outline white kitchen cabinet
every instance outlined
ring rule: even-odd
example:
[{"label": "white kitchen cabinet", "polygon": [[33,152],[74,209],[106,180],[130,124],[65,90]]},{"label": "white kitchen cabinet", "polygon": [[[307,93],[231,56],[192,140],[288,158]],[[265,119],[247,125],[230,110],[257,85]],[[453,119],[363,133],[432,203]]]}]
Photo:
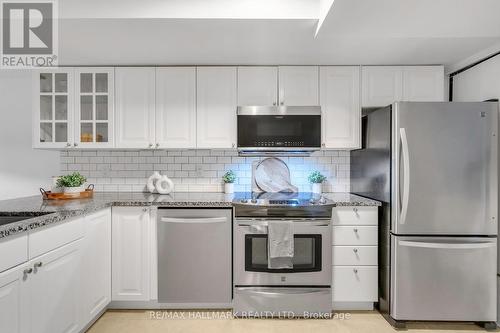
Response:
[{"label": "white kitchen cabinet", "polygon": [[360,147],[361,108],[360,105],[360,70],[358,66],[325,66],[320,68],[320,104],[322,112],[322,148],[333,149],[356,149]]},{"label": "white kitchen cabinet", "polygon": [[390,104],[396,101],[444,101],[444,71],[443,66],[362,66],[362,107],[382,107]]},{"label": "white kitchen cabinet", "polygon": [[17,333],[28,333],[30,328],[30,322],[25,319],[30,317],[29,307],[30,300],[29,295],[29,291],[27,287],[27,274],[23,272],[28,268],[28,264],[24,264],[11,269],[0,274],[0,332]]},{"label": "white kitchen cabinet", "polygon": [[319,105],[319,79],[318,66],[279,66],[279,105],[302,106],[312,106]]},{"label": "white kitchen cabinet", "polygon": [[81,280],[88,274],[92,274],[96,272],[81,272],[81,263],[82,240],[78,240],[45,254],[30,261],[30,268],[33,267],[33,272],[27,276],[30,294],[29,317],[23,319],[31,322],[31,333],[60,333],[79,332],[82,326],[82,316],[80,292]]},{"label": "white kitchen cabinet", "polygon": [[332,219],[333,225],[332,259],[333,273],[332,278],[333,310],[367,310],[373,308],[373,303],[378,301],[378,206],[340,206],[333,209]]},{"label": "white kitchen cabinet", "polygon": [[154,146],[155,136],[155,68],[150,67],[115,68],[115,90],[116,144],[116,148],[134,148],[138,149],[151,148]]},{"label": "white kitchen cabinet", "polygon": [[74,74],[75,78],[75,137],[74,144],[79,147],[98,148],[112,148],[114,144],[114,68],[109,68],[101,67],[95,68],[88,67],[84,68],[75,68]]},{"label": "white kitchen cabinet", "polygon": [[203,149],[216,148],[236,148],[236,129],[237,85],[237,71],[236,67],[197,67],[197,148]]},{"label": "white kitchen cabinet", "polygon": [[156,69],[156,91],[155,146],[157,148],[196,148],[196,67],[164,67]]},{"label": "white kitchen cabinet", "polygon": [[73,81],[74,72],[73,68],[61,68],[57,69],[43,69],[34,71],[33,78],[33,148],[63,148],[72,147],[74,143],[73,127],[74,123],[74,79]]},{"label": "white kitchen cabinet", "polygon": [[444,82],[444,68],[441,66],[405,66],[403,69],[403,101],[422,101],[426,102],[433,101],[444,101],[444,91],[445,87]]},{"label": "white kitchen cabinet", "polygon": [[150,299],[150,239],[150,212],[149,208],[143,207],[113,207],[112,212],[112,301],[149,301]]},{"label": "white kitchen cabinet", "polygon": [[104,310],[111,300],[111,209],[107,208],[84,217],[85,233],[83,244],[82,267],[82,273],[85,277],[82,282],[81,295],[83,307],[83,322],[87,323],[92,320]]},{"label": "white kitchen cabinet", "polygon": [[382,107],[390,104],[396,101],[402,100],[403,94],[403,68],[400,66],[362,66],[362,107]]},{"label": "white kitchen cabinet", "polygon": [[237,86],[238,90],[238,106],[266,106],[277,105],[278,89],[278,68],[271,66],[246,66],[244,67],[238,67],[238,82]]}]

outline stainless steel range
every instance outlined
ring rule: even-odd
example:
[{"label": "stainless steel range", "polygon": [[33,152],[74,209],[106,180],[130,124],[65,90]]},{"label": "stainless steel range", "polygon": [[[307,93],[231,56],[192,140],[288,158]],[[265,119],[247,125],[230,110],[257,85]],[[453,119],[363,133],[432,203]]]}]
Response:
[{"label": "stainless steel range", "polygon": [[[265,193],[259,194],[237,193],[233,202],[235,209],[234,250],[234,290],[233,309],[236,316],[253,316],[269,317],[294,316],[299,317],[320,316],[325,317],[330,315],[332,306],[331,283],[332,275],[331,256],[332,232],[331,221],[333,202],[323,197],[307,193]],[[290,221],[293,228],[293,249],[292,267],[275,269],[269,268],[268,247],[268,225],[274,221]]]}]

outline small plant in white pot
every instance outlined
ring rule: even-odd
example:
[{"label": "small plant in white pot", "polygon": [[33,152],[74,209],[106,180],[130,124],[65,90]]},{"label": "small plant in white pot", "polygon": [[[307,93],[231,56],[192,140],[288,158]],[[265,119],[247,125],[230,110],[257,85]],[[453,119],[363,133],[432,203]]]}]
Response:
[{"label": "small plant in white pot", "polygon": [[312,184],[312,192],[316,194],[321,194],[322,192],[322,183],[327,178],[318,171],[313,171],[308,177],[309,182]]},{"label": "small plant in white pot", "polygon": [[236,179],[236,175],[233,170],[229,170],[223,175],[222,179],[224,182],[224,191],[227,195],[228,194],[234,193],[234,183]]},{"label": "small plant in white pot", "polygon": [[77,172],[74,172],[74,173],[67,175],[59,177],[57,181],[57,187],[62,188],[64,193],[74,193],[81,192],[85,191],[84,184],[87,180],[84,176]]}]

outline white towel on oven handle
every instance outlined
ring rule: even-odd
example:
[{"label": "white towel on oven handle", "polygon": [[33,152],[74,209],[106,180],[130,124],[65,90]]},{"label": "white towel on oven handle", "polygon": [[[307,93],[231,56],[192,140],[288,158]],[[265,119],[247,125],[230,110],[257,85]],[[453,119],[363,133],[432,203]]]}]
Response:
[{"label": "white towel on oven handle", "polygon": [[268,222],[268,269],[280,269],[293,268],[293,264],[292,260],[294,255],[294,243],[293,222],[277,220]]}]

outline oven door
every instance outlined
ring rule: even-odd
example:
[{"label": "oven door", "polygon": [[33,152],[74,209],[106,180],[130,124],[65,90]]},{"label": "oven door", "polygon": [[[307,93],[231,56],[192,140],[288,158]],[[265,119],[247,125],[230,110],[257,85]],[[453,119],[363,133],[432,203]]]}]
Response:
[{"label": "oven door", "polygon": [[293,148],[305,150],[312,150],[321,148],[321,115],[237,115],[237,141],[239,150],[270,150],[289,149]]},{"label": "oven door", "polygon": [[331,229],[330,220],[313,219],[309,220],[299,220],[294,223],[294,253],[292,269],[268,269],[267,234],[267,220],[248,220],[238,219],[235,231],[234,269],[236,286],[265,286],[288,285],[313,286],[331,286],[331,264]]}]

